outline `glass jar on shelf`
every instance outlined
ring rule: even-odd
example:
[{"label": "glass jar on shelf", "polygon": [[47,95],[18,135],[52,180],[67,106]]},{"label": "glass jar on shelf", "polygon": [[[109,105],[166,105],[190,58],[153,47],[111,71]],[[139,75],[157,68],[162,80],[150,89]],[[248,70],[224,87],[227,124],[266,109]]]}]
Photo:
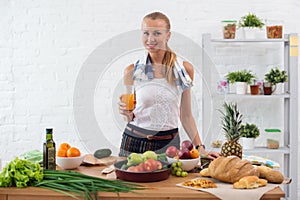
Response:
[{"label": "glass jar on shelf", "polygon": [[224,21],[220,21],[222,22],[223,32],[223,38],[226,39],[235,39],[236,29],[236,25],[237,21],[235,20],[222,20]]},{"label": "glass jar on shelf", "polygon": [[266,20],[266,28],[267,38],[270,39],[281,39],[283,36],[283,21],[279,20]]}]

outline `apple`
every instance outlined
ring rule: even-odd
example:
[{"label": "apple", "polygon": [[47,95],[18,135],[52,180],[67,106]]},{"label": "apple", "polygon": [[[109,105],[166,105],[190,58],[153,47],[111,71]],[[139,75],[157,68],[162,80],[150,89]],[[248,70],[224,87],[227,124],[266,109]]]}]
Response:
[{"label": "apple", "polygon": [[184,140],[181,144],[181,149],[188,149],[189,151],[193,149],[194,147],[191,141],[187,140]]},{"label": "apple", "polygon": [[182,149],[178,152],[178,158],[181,159],[190,159],[191,158],[190,155],[190,151],[186,148]]},{"label": "apple", "polygon": [[166,156],[171,157],[169,158],[174,158],[178,153],[179,150],[174,146],[169,146],[166,150]]},{"label": "apple", "polygon": [[149,151],[147,151],[142,154],[143,160],[144,161],[146,161],[148,159],[152,159],[157,160],[157,154],[153,151],[147,150]]}]

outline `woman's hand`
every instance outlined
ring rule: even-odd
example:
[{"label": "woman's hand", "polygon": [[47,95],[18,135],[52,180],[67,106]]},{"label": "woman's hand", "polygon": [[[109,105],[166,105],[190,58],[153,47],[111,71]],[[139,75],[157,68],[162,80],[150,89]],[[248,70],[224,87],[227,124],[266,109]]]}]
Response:
[{"label": "woman's hand", "polygon": [[208,158],[212,159],[213,160],[221,156],[221,154],[217,152],[208,152],[207,156],[208,154]]},{"label": "woman's hand", "polygon": [[124,116],[124,119],[128,122],[132,121],[134,117],[134,113],[131,111],[127,110],[126,105],[127,104],[121,101],[121,97],[120,95],[119,108],[119,113]]},{"label": "woman's hand", "polygon": [[213,160],[221,156],[221,154],[217,152],[212,152],[214,151],[210,152],[207,152],[202,146],[198,149],[200,153],[200,155],[206,156],[210,159]]}]

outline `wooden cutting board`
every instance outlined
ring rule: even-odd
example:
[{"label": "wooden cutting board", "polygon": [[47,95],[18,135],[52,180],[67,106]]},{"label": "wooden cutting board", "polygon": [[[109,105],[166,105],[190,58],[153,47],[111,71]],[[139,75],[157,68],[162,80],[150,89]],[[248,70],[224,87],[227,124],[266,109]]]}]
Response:
[{"label": "wooden cutting board", "polygon": [[111,165],[115,163],[116,163],[117,159],[117,157],[115,156],[111,156],[99,159],[98,159],[92,154],[86,154],[83,161],[84,164],[95,165]]}]

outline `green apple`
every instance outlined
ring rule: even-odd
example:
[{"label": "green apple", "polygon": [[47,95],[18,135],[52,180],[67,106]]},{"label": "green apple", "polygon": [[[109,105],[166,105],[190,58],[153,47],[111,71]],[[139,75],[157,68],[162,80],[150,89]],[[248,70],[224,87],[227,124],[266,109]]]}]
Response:
[{"label": "green apple", "polygon": [[132,153],[127,157],[128,163],[129,166],[133,165],[137,165],[143,162],[144,161],[143,158],[142,154],[134,153]]},{"label": "green apple", "polygon": [[149,151],[147,151],[142,154],[144,161],[148,160],[149,159],[157,160],[157,154],[153,151],[147,150]]}]

